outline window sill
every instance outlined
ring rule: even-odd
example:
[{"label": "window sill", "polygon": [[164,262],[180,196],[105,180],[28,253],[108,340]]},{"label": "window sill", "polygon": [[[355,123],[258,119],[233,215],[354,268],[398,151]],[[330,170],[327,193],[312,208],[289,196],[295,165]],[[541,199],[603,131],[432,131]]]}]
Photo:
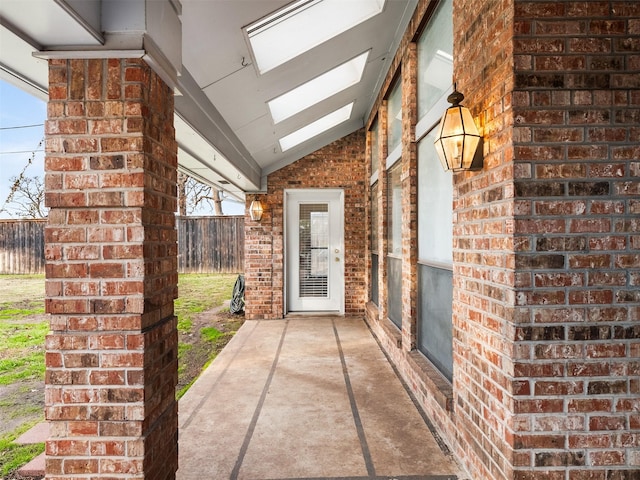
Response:
[{"label": "window sill", "polygon": [[366,318],[370,321],[378,325],[383,331],[386,337],[398,348],[402,348],[402,333],[394,323],[390,319],[386,318],[382,321],[378,320],[379,314],[378,306],[371,301],[368,301],[365,307],[367,313]]},{"label": "window sill", "polygon": [[453,388],[451,383],[418,351],[413,350],[407,356],[408,362],[432,396],[442,409],[451,414],[454,413]]},{"label": "window sill", "polygon": [[402,333],[399,329],[389,318],[385,318],[384,320],[379,323],[385,333],[389,339],[392,339],[398,349],[402,347]]}]

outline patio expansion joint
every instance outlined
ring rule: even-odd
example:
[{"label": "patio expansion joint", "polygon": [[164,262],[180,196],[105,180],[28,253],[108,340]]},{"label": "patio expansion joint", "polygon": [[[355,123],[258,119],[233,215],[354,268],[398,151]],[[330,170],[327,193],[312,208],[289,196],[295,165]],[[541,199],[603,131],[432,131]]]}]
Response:
[{"label": "patio expansion joint", "polygon": [[362,452],[369,477],[370,478],[375,478],[375,469],[370,451],[358,409],[350,379],[348,370],[342,346],[337,328],[334,319],[332,319],[332,325],[341,363],[346,388],[354,421]]},{"label": "patio expansion joint", "polygon": [[247,431],[237,459],[234,467],[230,475],[230,480],[237,480],[241,468],[259,418],[275,373],[282,349],[289,324],[289,320],[285,320],[285,323],[269,374],[257,405]]}]

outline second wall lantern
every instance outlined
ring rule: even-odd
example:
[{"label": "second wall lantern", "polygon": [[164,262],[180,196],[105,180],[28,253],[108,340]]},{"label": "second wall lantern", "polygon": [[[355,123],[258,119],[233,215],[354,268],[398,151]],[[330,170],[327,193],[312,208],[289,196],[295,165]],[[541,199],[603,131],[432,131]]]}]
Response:
[{"label": "second wall lantern", "polygon": [[250,217],[252,221],[260,221],[262,217],[264,210],[264,208],[260,200],[253,200],[250,205],[249,211]]}]

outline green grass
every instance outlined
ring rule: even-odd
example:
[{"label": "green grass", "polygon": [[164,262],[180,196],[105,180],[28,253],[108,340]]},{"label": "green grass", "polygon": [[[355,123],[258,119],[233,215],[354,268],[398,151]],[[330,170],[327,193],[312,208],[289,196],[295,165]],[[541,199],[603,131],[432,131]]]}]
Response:
[{"label": "green grass", "polygon": [[203,339],[211,343],[215,343],[218,338],[224,334],[218,330],[214,327],[203,327],[200,332]]},{"label": "green grass", "polygon": [[6,475],[25,464],[44,451],[45,444],[41,443],[25,445],[20,445],[13,442],[23,433],[33,426],[33,422],[24,424],[9,434],[0,437],[0,476],[4,477]]},{"label": "green grass", "polygon": [[[188,274],[179,276],[178,288],[180,297],[174,301],[174,310],[178,320],[177,328],[180,333],[192,334],[193,316],[216,307],[222,306],[224,302],[230,298],[237,275],[233,274],[222,274],[218,275],[204,274]],[[184,373],[185,366],[180,362],[193,346],[181,342],[178,347],[178,375]],[[213,327],[206,327],[202,330],[208,330]]]},{"label": "green grass", "polygon": [[[38,379],[43,380],[45,371],[44,360],[45,353],[44,342],[49,329],[47,322],[35,323],[21,323],[9,320],[3,320],[0,324],[0,349],[3,353],[0,363],[0,385],[8,385],[20,381],[30,379]],[[0,315],[8,310],[0,310]]]},{"label": "green grass", "polygon": [[[28,309],[4,308],[3,309],[3,305],[0,305],[0,320],[10,320],[18,318],[23,318],[31,315],[44,314],[44,305],[40,306],[34,304],[34,308]],[[12,305],[10,304],[3,304],[6,305]]]},{"label": "green grass", "polygon": [[192,349],[192,345],[183,343],[179,343],[178,346],[178,374],[179,376],[184,374],[186,367],[182,361],[182,360],[187,352]]},{"label": "green grass", "polygon": [[178,328],[179,332],[189,332],[192,326],[192,318],[199,313],[203,312],[216,307],[222,306],[225,300],[229,300],[237,275],[233,274],[222,274],[213,276],[209,274],[190,274],[188,275],[180,275],[178,286],[179,297],[174,304],[175,312],[178,318]]},{"label": "green grass", "polygon": [[37,305],[42,309],[44,306],[45,275],[0,275],[0,309],[5,308],[7,304],[15,305],[19,304],[19,308],[24,308],[25,303],[30,309],[33,305]]},{"label": "green grass", "polygon": [[176,394],[176,400],[179,400],[189,389],[193,384],[195,381],[195,379],[180,389],[178,391]]},{"label": "green grass", "polygon": [[[179,275],[178,293],[179,297],[174,304],[175,313],[178,318],[178,331],[183,334],[198,334],[193,331],[193,320],[198,314],[223,305],[225,301],[230,300],[234,284],[237,278],[237,274],[225,274],[215,275],[201,274]],[[178,347],[178,376],[184,374],[186,368],[182,360],[186,357],[193,348],[190,344],[180,343]],[[213,327],[203,327],[200,332],[200,336],[206,341],[213,343],[223,334]],[[177,399],[181,398],[191,386],[195,379],[179,389],[176,394]],[[228,307],[220,311],[228,311]]]},{"label": "green grass", "polygon": [[42,406],[26,403],[19,403],[11,401],[0,401],[0,409],[6,409],[10,412],[7,416],[7,419],[11,419],[22,418],[26,416],[33,417],[42,417]]}]

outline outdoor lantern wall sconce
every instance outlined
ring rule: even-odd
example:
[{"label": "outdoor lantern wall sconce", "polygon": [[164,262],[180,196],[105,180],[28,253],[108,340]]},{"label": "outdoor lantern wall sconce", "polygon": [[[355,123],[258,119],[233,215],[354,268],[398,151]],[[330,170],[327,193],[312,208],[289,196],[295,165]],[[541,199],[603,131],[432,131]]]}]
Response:
[{"label": "outdoor lantern wall sconce", "polygon": [[437,137],[434,144],[443,167],[447,171],[474,170],[482,168],[482,155],[474,162],[481,138],[469,109],[460,104],[465,96],[457,91],[457,87],[454,83],[454,92],[448,96],[447,101],[452,104],[445,112],[437,129]]},{"label": "outdoor lantern wall sconce", "polygon": [[253,200],[250,205],[249,211],[250,217],[252,221],[260,221],[262,217],[264,210],[264,208],[260,200]]}]

